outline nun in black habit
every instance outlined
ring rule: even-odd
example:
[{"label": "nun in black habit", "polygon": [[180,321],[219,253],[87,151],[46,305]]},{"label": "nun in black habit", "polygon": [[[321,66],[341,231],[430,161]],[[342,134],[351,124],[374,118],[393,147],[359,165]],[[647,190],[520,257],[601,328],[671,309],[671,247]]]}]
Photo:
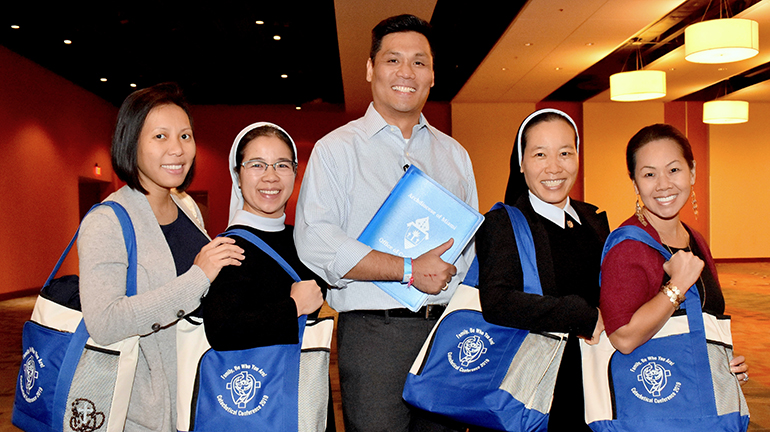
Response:
[{"label": "nun in black habit", "polygon": [[487,213],[485,221],[476,235],[476,247],[479,264],[479,293],[484,319],[490,323],[534,331],[570,333],[557,377],[549,421],[548,431],[590,431],[584,420],[581,360],[578,337],[596,343],[604,327],[599,308],[599,277],[601,250],[610,230],[605,212],[597,213],[598,207],[569,198],[569,193],[577,178],[579,139],[576,123],[564,112],[553,109],[541,109],[528,116],[520,126],[511,159],[511,168],[505,202],[521,210],[528,222],[535,244],[537,266],[544,296],[523,293],[523,276],[511,222],[504,208]]}]

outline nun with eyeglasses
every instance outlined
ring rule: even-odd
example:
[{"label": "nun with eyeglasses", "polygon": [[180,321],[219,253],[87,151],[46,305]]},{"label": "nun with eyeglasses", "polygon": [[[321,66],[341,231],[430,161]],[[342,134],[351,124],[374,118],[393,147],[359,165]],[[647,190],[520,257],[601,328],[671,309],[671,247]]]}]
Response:
[{"label": "nun with eyeglasses", "polygon": [[528,116],[520,126],[511,159],[511,167],[505,203],[519,209],[526,218],[534,240],[537,267],[543,296],[523,292],[523,275],[514,232],[506,209],[498,209],[489,212],[476,236],[476,248],[479,264],[479,293],[484,319],[493,324],[540,332],[560,332],[569,334],[556,380],[548,427],[548,431],[590,431],[584,419],[581,358],[578,337],[595,344],[604,327],[599,308],[599,278],[601,251],[609,230],[607,216],[593,205],[571,199],[569,194],[578,176],[579,133],[575,122],[564,112],[554,109],[541,109]]},{"label": "nun with eyeglasses", "polygon": [[285,224],[285,208],[295,186],[297,170],[296,147],[291,137],[280,126],[260,121],[244,128],[237,136],[230,152],[230,172],[233,182],[231,197],[229,229],[238,228],[245,229],[260,238],[271,247],[295,269],[302,280],[297,282],[273,259],[255,245],[239,237],[234,237],[237,245],[244,249],[245,258],[239,267],[220,274],[203,301],[203,315],[207,337],[213,349],[220,351],[248,349],[263,346],[298,343],[298,317],[318,311],[323,303],[323,293],[316,276],[299,261],[293,239],[293,226]]},{"label": "nun with eyeglasses", "polygon": [[[285,210],[297,179],[297,150],[295,142],[283,128],[269,122],[257,122],[246,127],[235,138],[229,157],[229,170],[233,181],[228,229],[243,229],[258,237],[282,257],[297,273],[302,281],[296,283],[276,260],[255,245],[235,235],[235,244],[243,248],[245,257],[241,265],[219,275],[202,302],[202,312],[207,339],[213,349],[218,351],[247,350],[251,348],[298,343],[298,317],[305,315],[315,319],[323,303],[326,284],[299,260],[293,238],[293,226],[285,224]],[[325,431],[335,431],[333,407],[330,392]]]}]

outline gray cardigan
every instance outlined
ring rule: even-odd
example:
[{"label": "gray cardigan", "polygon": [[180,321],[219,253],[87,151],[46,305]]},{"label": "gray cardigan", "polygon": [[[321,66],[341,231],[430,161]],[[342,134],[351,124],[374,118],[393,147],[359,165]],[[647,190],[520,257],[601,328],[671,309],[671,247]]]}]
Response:
[{"label": "gray cardigan", "polygon": [[[137,296],[125,297],[127,254],[120,225],[112,209],[101,207],[92,212],[82,221],[78,242],[81,303],[86,326],[93,340],[100,344],[107,345],[134,335],[142,336],[139,343],[140,351],[125,431],[176,431],[176,323],[180,317],[197,308],[210,283],[203,271],[196,265],[177,278],[173,257],[160,227],[144,194],[125,186],[105,199],[121,203],[130,215],[136,234],[138,267],[137,274]],[[198,209],[189,207],[172,193],[174,200],[193,222],[202,220]],[[205,229],[198,224],[199,229],[206,235]]]}]

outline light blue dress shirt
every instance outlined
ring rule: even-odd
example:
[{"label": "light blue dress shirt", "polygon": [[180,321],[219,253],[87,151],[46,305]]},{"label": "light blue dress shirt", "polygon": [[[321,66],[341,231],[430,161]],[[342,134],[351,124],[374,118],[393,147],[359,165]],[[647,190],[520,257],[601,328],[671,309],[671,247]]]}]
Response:
[{"label": "light blue dress shirt", "polygon": [[[371,282],[349,280],[342,277],[370,252],[371,248],[356,240],[405,171],[404,165],[415,165],[448,190],[477,210],[478,198],[472,164],[467,152],[457,141],[429,125],[422,114],[407,143],[399,128],[388,124],[371,103],[365,116],[334,130],[316,143],[306,169],[298,200],[294,236],[299,256],[303,263],[333,286],[327,295],[328,304],[337,311],[402,308],[401,304]],[[427,304],[446,304],[462,279],[474,257],[475,252],[472,241],[455,264],[458,270],[447,290],[429,297]]]}]

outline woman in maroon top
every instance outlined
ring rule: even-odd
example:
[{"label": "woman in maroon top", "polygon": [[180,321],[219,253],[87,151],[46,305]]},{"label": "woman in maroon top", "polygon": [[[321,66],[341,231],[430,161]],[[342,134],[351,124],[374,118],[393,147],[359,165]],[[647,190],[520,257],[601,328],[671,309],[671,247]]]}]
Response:
[{"label": "woman in maroon top", "polygon": [[[628,354],[649,340],[662,328],[684,299],[687,290],[694,284],[698,289],[704,311],[719,315],[724,314],[725,305],[713,259],[704,238],[697,232],[680,221],[680,212],[689,200],[695,179],[695,163],[688,139],[674,127],[666,124],[656,124],[641,129],[629,142],[626,153],[627,168],[635,190],[644,205],[637,203],[637,213],[621,225],[634,225],[643,229],[670,251],[673,256],[666,262],[660,253],[640,242],[629,240],[623,241],[608,252],[602,265],[602,281],[600,304],[606,332],[612,345],[622,353]],[[743,383],[748,380],[748,367],[743,356],[736,356],[730,363],[732,373]]]}]

